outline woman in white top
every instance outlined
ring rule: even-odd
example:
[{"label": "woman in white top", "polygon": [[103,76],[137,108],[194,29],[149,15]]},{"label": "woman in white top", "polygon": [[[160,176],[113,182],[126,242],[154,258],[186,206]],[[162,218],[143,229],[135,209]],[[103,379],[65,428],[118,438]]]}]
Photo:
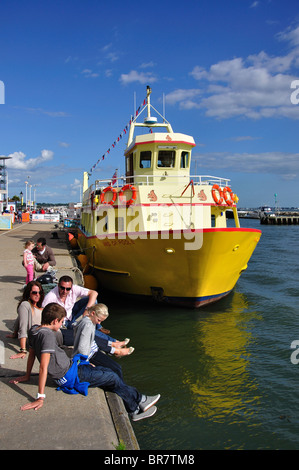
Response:
[{"label": "woman in white top", "polygon": [[10,359],[25,358],[27,353],[26,345],[29,329],[34,325],[41,325],[42,304],[44,297],[44,292],[41,284],[37,281],[32,281],[27,284],[24,290],[22,298],[18,305],[17,309],[18,317],[14,326],[14,333],[6,336],[14,338],[18,337],[20,344],[20,352],[11,356]]}]

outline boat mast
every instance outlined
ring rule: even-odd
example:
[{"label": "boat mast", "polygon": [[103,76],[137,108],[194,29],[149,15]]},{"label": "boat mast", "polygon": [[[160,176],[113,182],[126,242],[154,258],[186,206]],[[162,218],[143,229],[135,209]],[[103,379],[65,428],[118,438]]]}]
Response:
[{"label": "boat mast", "polygon": [[[136,122],[138,115],[132,121],[130,128],[128,139],[127,148],[132,144],[133,139],[135,127],[151,127],[149,128],[158,127],[165,127],[168,133],[173,133],[172,127],[168,121],[151,105],[150,100],[150,95],[152,91],[150,87],[151,86],[147,86],[147,95],[146,99],[147,103],[139,115],[143,112],[146,107],[147,109],[147,117],[145,118],[143,123],[138,123]],[[161,117],[165,121],[162,123],[158,123],[157,118],[152,116],[151,115],[151,108],[155,110]]]}]

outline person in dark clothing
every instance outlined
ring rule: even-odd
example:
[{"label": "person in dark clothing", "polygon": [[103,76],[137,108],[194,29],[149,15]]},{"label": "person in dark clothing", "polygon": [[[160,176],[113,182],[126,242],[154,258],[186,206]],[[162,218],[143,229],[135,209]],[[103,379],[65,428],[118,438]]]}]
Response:
[{"label": "person in dark clothing", "polygon": [[32,252],[35,257],[36,262],[35,263],[35,271],[40,272],[45,272],[49,270],[53,270],[53,267],[56,266],[56,260],[52,249],[46,243],[46,239],[42,237],[37,240],[36,245],[37,246],[33,248]]}]

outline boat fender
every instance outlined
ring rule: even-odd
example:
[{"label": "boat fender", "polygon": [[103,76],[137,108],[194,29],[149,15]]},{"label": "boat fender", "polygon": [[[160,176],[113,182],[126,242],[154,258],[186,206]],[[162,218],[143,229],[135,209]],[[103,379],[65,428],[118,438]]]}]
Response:
[{"label": "boat fender", "polygon": [[233,205],[234,201],[234,194],[231,189],[230,187],[226,186],[223,190],[223,196],[225,200],[225,201],[229,206]]},{"label": "boat fender", "polygon": [[119,198],[122,203],[125,200],[124,193],[126,190],[130,190],[132,191],[132,195],[130,200],[126,201],[126,205],[128,206],[134,203],[136,199],[137,195],[137,190],[133,185],[127,184],[122,187],[120,192],[119,193]]},{"label": "boat fender", "polygon": [[[212,188],[212,195],[215,203],[218,204],[222,204],[223,200],[223,194],[222,190],[219,186],[218,184],[214,184]],[[219,199],[217,196],[216,191],[217,191],[219,195]]]},{"label": "boat fender", "polygon": [[[100,196],[100,200],[102,204],[106,204],[113,205],[115,202],[117,197],[117,193],[116,189],[111,186],[107,186],[109,187],[104,188]],[[108,201],[105,200],[105,194],[110,191],[112,192],[112,200]]]}]

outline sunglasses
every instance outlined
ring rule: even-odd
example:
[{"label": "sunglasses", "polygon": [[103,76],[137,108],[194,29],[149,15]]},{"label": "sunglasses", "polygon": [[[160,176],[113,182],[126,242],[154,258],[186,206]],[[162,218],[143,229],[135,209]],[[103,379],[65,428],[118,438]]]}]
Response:
[{"label": "sunglasses", "polygon": [[31,291],[30,295],[31,294],[36,295],[40,295],[40,292],[38,291]]},{"label": "sunglasses", "polygon": [[62,290],[70,291],[71,289],[71,287],[68,287],[60,286],[58,287]]}]

